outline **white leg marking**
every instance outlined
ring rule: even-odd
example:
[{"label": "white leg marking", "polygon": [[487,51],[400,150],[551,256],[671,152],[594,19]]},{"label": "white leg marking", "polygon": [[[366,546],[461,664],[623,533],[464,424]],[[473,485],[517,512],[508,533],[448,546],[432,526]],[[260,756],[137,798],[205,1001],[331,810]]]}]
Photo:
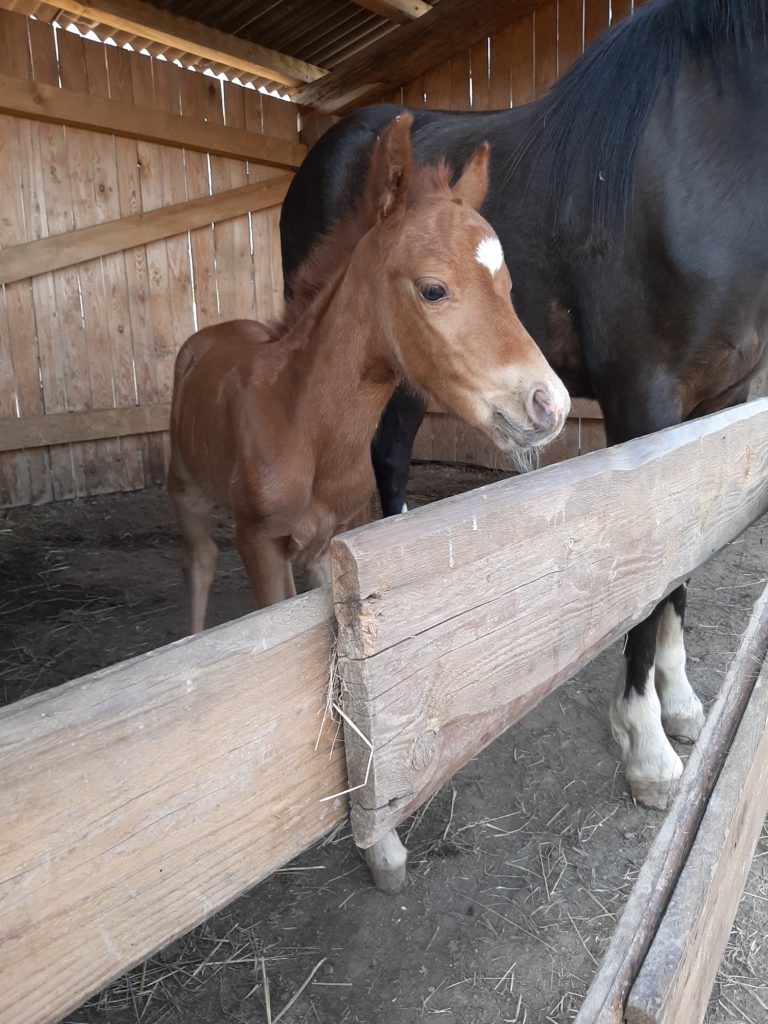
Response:
[{"label": "white leg marking", "polygon": [[404,502],[402,507],[401,510],[401,514],[405,513],[409,510],[408,509],[407,503]]},{"label": "white leg marking", "polygon": [[682,625],[679,617],[672,604],[668,602],[660,619],[658,628],[655,667],[655,681],[661,707],[662,724],[668,735],[681,741],[693,743],[698,738],[704,723],[704,712],[701,703],[690,685],[685,671],[686,657]]},{"label": "white leg marking", "polygon": [[612,700],[610,717],[613,734],[621,749],[625,773],[632,796],[638,803],[651,808],[665,809],[673,796],[683,769],[682,762],[671,746],[664,732],[661,721],[661,707],[654,683],[654,672],[651,668],[646,684],[644,696],[632,693],[627,701],[624,697],[626,665],[619,676]]},{"label": "white leg marking", "polygon": [[404,886],[406,879],[406,869],[407,851],[398,836],[397,832],[393,830],[372,846],[363,852],[373,881],[377,888],[383,891],[393,893],[400,891]]}]

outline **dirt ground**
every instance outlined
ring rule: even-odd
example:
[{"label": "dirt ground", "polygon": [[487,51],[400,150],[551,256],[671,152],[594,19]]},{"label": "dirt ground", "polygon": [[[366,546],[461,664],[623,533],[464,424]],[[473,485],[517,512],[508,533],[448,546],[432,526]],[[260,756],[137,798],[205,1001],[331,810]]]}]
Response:
[{"label": "dirt ground", "polygon": [[[65,1019],[69,1024],[392,1024],[434,1019],[463,1024],[558,1024],[572,1020],[662,816],[629,801],[608,724],[608,700],[621,655],[615,646],[548,698],[465,768],[400,830],[410,850],[409,884],[399,896],[385,896],[372,887],[346,825],[194,931],[121,979]],[[149,491],[0,513],[0,697],[7,703],[176,639],[185,631],[185,616],[174,527],[162,491]],[[707,705],[714,697],[768,568],[768,519],[758,522],[693,578],[686,631],[691,680]],[[764,831],[707,1016],[708,1024],[768,1024],[768,835]],[[225,516],[217,523],[222,555],[212,598],[210,625],[251,611],[250,595]],[[495,473],[420,465],[413,470],[408,501],[413,506],[490,481]]]}]

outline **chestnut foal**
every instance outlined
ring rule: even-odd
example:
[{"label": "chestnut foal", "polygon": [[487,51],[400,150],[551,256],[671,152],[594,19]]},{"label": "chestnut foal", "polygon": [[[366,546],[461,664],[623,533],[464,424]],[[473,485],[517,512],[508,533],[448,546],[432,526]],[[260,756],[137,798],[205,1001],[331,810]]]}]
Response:
[{"label": "chestnut foal", "polygon": [[[168,485],[183,537],[183,563],[190,596],[192,630],[201,631],[217,553],[207,523],[214,503],[233,509],[237,544],[259,607],[295,596],[291,562],[304,563],[316,581],[323,578],[331,536],[349,527],[376,488],[369,449],[380,417],[396,386],[405,380],[490,437],[502,451],[545,444],[559,432],[570,408],[569,395],[515,315],[510,298],[511,283],[496,233],[478,213],[488,187],[488,145],[477,148],[453,188],[446,167],[414,168],[410,140],[411,115],[402,114],[386,127],[372,153],[368,186],[359,206],[323,240],[297,276],[282,322],[272,326],[244,320],[201,329],[184,344],[176,360],[171,419],[171,456]],[[392,889],[404,874],[405,852],[394,833],[366,854],[376,882]]]}]

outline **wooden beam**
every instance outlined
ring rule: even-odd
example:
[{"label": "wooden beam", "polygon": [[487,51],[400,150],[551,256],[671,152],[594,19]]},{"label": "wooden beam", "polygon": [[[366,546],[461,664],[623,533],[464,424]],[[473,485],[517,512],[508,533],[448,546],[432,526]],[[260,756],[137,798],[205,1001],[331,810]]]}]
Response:
[{"label": "wooden beam", "polygon": [[298,167],[306,153],[306,147],[298,143],[168,113],[152,108],[99,98],[0,74],[0,113],[55,123],[234,158],[292,170]]},{"label": "wooden beam", "polygon": [[201,227],[272,207],[281,204],[293,176],[287,174],[258,183],[119,219],[9,247],[0,251],[0,284],[5,284],[76,264]]},{"label": "wooden beam", "polygon": [[529,13],[543,0],[510,0],[506,4],[494,0],[476,0],[472,4],[462,0],[441,0],[428,13],[344,61],[325,77],[298,90],[294,96],[295,101],[331,113],[342,112],[395,88],[443,62],[456,53],[470,48],[473,44],[503,28],[517,18]]},{"label": "wooden beam", "polygon": [[677,794],[655,837],[574,1024],[623,1024],[627,996],[655,934],[695,838],[702,816],[765,657],[768,644],[768,590],[767,586],[758,600],[714,705],[709,710],[703,731],[687,761]]},{"label": "wooden beam", "polygon": [[[324,69],[181,16],[170,13],[142,0],[99,0],[95,3],[81,3],[76,0],[57,0],[49,5],[55,10],[119,32],[125,33],[198,58],[220,64],[256,77],[290,86],[316,81],[328,72]],[[0,9],[13,9],[12,0],[0,0]]]},{"label": "wooden beam", "polygon": [[429,13],[432,9],[430,5],[420,0],[351,0],[356,5],[399,24],[406,24]]},{"label": "wooden beam", "polygon": [[325,704],[333,629],[330,591],[326,587],[14,704],[0,710],[0,767],[4,796],[0,804],[0,939],[3,951],[3,991],[0,1021],[53,1024],[108,982],[199,923],[313,843],[346,815],[345,800],[320,801],[347,788],[342,747],[331,750],[334,729],[326,729],[316,750]]},{"label": "wooden beam", "polygon": [[764,664],[742,718],[671,899],[628,1000],[625,1016],[627,1024],[702,1024],[709,999],[768,810],[768,665]]},{"label": "wooden beam", "polygon": [[[334,589],[339,630],[339,668],[344,684],[346,712],[374,747],[369,782],[353,795],[352,820],[357,844],[367,848],[402,821],[462,765],[652,609],[660,599],[768,508],[768,398],[514,479],[506,480],[346,534],[332,542]],[[351,785],[358,785],[364,777],[370,751],[349,728],[345,732]]]},{"label": "wooden beam", "polygon": [[47,414],[29,417],[0,419],[0,452],[12,451],[44,446],[73,443],[165,431],[169,429],[170,403]]}]

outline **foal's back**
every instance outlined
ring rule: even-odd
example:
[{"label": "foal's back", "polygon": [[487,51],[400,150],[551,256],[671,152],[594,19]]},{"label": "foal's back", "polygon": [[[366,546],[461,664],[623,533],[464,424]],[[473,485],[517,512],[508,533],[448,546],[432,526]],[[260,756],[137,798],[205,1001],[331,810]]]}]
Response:
[{"label": "foal's back", "polygon": [[[216,503],[229,505],[232,480],[238,460],[255,463],[256,452],[242,451],[243,442],[265,451],[274,451],[285,428],[288,411],[275,384],[287,358],[286,346],[274,343],[274,335],[267,326],[257,321],[237,320],[206,327],[190,337],[182,347],[176,360],[171,415],[171,472],[187,485],[195,485]],[[249,430],[243,431],[242,416],[250,419]],[[246,390],[252,400],[244,404],[241,399]]]}]

